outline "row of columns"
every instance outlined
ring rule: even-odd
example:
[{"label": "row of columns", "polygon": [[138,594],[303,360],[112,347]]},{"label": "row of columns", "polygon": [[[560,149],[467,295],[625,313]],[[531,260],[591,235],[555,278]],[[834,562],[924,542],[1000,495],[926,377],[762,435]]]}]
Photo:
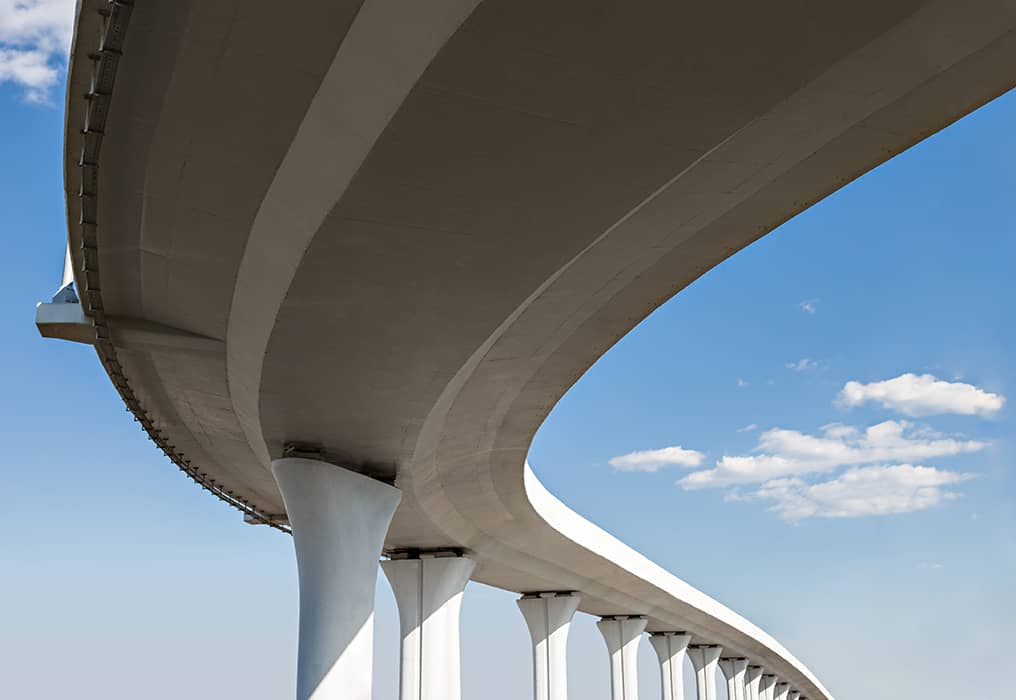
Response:
[{"label": "row of columns", "polygon": [[[300,598],[297,700],[371,700],[373,623],[375,582],[384,539],[402,494],[395,487],[319,460],[287,458],[273,461],[273,473],[283,495],[297,554]],[[400,700],[461,700],[459,622],[463,591],[473,572],[474,562],[455,550],[398,553],[380,565],[394,592],[400,619],[401,645]],[[716,669],[726,678],[728,700],[808,700],[745,658],[724,658],[719,645],[690,645],[691,637],[687,632],[651,632],[650,641],[660,661],[663,700],[683,700],[683,665],[687,656],[695,671],[698,700],[716,700]],[[535,700],[567,700],[567,639],[570,622],[581,601],[577,593],[552,591],[526,594],[517,601],[532,639]],[[644,615],[611,615],[596,623],[609,651],[612,700],[638,700],[637,650],[648,621]]]}]

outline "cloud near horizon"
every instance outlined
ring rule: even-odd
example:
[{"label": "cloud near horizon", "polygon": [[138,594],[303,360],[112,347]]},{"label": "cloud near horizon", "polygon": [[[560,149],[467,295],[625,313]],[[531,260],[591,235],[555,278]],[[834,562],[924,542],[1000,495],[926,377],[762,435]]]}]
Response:
[{"label": "cloud near horizon", "polygon": [[889,420],[860,430],[856,427],[835,423],[824,426],[820,435],[810,435],[798,431],[776,428],[762,432],[752,455],[724,456],[716,462],[714,468],[691,473],[677,482],[680,487],[687,490],[733,486],[765,482],[775,479],[830,472],[840,467],[866,464],[919,461],[979,451],[988,446],[985,442],[946,436],[908,422]]},{"label": "cloud near horizon", "polygon": [[[675,483],[685,491],[718,488],[726,489],[725,501],[772,501],[769,509],[789,523],[811,518],[847,518],[905,513],[932,508],[960,496],[948,488],[974,478],[975,474],[940,469],[926,464],[929,460],[979,452],[989,446],[988,442],[940,432],[907,420],[887,420],[862,428],[841,423],[828,423],[812,434],[778,427],[763,431],[749,454],[724,455],[709,468],[700,469],[705,456],[701,452],[675,447],[634,452],[609,460],[615,470],[653,472],[675,465],[693,470]],[[847,382],[835,400],[839,405],[856,406],[872,400],[908,416],[948,413],[984,416],[998,412],[1006,399],[966,383],[941,381],[932,375],[907,373],[892,379],[873,383]],[[808,359],[786,365],[802,371],[815,365]],[[740,434],[758,429],[754,422],[736,430]]]},{"label": "cloud near horizon", "polygon": [[901,464],[888,466],[853,467],[835,479],[810,485],[798,478],[786,478],[769,481],[748,497],[734,497],[733,501],[752,499],[774,501],[770,509],[786,521],[794,523],[811,517],[832,518],[851,518],[868,516],[900,514],[928,509],[960,496],[946,487],[974,478],[973,474],[941,470],[931,467]]},{"label": "cloud near horizon", "polygon": [[646,472],[653,473],[665,468],[676,466],[684,468],[692,468],[700,466],[706,456],[700,452],[683,448],[679,446],[672,446],[661,449],[638,451],[611,458],[608,463],[617,471],[634,472]]},{"label": "cloud near horizon", "polygon": [[0,0],[0,83],[9,82],[23,87],[26,101],[37,103],[49,102],[50,91],[59,81],[61,72],[65,69],[72,35],[75,6],[74,0]]},{"label": "cloud near horizon", "polygon": [[906,373],[892,379],[868,383],[850,381],[846,383],[837,398],[836,403],[848,407],[856,407],[868,402],[875,402],[886,408],[911,417],[951,414],[988,416],[996,413],[1004,406],[1005,396],[987,392],[970,384],[940,380],[932,374],[917,375],[912,373]]}]

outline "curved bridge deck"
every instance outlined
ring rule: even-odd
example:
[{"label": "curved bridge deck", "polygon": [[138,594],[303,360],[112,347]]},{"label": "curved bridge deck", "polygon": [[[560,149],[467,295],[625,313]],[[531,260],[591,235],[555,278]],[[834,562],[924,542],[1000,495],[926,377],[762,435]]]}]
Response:
[{"label": "curved bridge deck", "polygon": [[584,611],[602,615],[646,615],[650,631],[688,630],[694,644],[716,644],[765,667],[812,700],[830,698],[815,676],[767,634],[570,512],[539,485],[524,462],[532,436],[554,404],[596,359],[651,311],[715,265],[842,185],[1013,86],[1016,61],[1016,5],[1006,0],[688,3],[488,0],[387,0],[308,2],[286,9],[263,2],[117,2],[104,17],[105,2],[82,0],[76,32],[68,99],[66,167],[71,253],[83,320],[49,326],[52,335],[76,336],[94,321],[96,349],[121,394],[160,447],[200,483],[260,521],[285,522],[285,507],[269,465],[289,446],[395,483],[403,495],[383,545],[389,550],[461,547],[477,562],[473,579],[514,591],[578,590]]}]

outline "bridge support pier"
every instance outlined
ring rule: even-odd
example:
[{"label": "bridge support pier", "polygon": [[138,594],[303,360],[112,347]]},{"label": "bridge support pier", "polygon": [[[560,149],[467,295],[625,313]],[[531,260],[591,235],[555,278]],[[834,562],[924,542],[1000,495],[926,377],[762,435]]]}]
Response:
[{"label": "bridge support pier", "polygon": [[688,653],[695,671],[696,676],[697,700],[716,700],[717,696],[716,689],[716,671],[719,658],[722,652],[722,647],[718,646],[697,645],[689,648]]},{"label": "bridge support pier", "polygon": [[402,493],[395,487],[331,464],[311,459],[284,458],[273,461],[272,470],[283,497],[293,535],[299,578],[299,637],[297,679],[297,700],[369,700],[371,696],[374,598],[379,558],[390,522]]},{"label": "bridge support pier", "polygon": [[691,638],[689,634],[682,632],[656,632],[651,634],[650,641],[656,652],[661,666],[661,688],[662,700],[684,700],[683,667],[688,645]]},{"label": "bridge support pier", "polygon": [[567,700],[567,640],[571,620],[580,602],[578,594],[549,592],[524,595],[516,602],[527,624],[531,636],[533,648],[534,700]]},{"label": "bridge support pier", "polygon": [[647,619],[642,616],[609,616],[596,623],[606,643],[610,657],[612,700],[637,700],[638,694],[637,671],[637,652],[639,642],[647,624]]},{"label": "bridge support pier", "polygon": [[427,552],[383,561],[381,566],[394,592],[399,613],[401,636],[400,700],[459,700],[461,695],[460,651],[460,614],[462,595],[475,566],[475,561],[452,552]]},{"label": "bridge support pier", "polygon": [[729,700],[746,700],[745,689],[746,691],[746,674],[748,666],[748,660],[745,658],[721,658],[718,663],[721,670],[727,682],[727,692]]},{"label": "bridge support pier", "polygon": [[748,666],[745,676],[745,680],[746,700],[760,700],[760,688],[763,671],[762,666]]},{"label": "bridge support pier", "polygon": [[764,674],[761,678],[760,689],[760,700],[775,700],[775,686],[778,680],[775,675]]}]

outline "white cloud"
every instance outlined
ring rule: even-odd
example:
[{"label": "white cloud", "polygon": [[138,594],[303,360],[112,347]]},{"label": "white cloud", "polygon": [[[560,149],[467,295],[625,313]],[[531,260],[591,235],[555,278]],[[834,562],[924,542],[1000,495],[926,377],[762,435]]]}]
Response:
[{"label": "white cloud", "polygon": [[739,387],[743,388],[749,386],[749,382],[740,377],[739,376],[736,380],[736,385]]},{"label": "white cloud", "polygon": [[741,433],[755,431],[760,427],[756,424],[752,423],[737,429],[736,432]]},{"label": "white cloud", "polygon": [[751,497],[775,502],[771,509],[789,522],[796,522],[810,517],[845,518],[906,513],[932,508],[959,496],[946,488],[974,477],[970,474],[940,470],[931,467],[901,464],[890,466],[853,467],[834,480],[808,485],[798,478],[776,479],[765,484]]},{"label": "white cloud", "polygon": [[820,435],[809,435],[798,431],[775,428],[762,433],[752,455],[724,456],[716,462],[714,468],[693,472],[679,481],[678,485],[687,490],[766,482],[771,480],[832,471],[840,467],[880,463],[920,461],[982,450],[988,443],[946,436],[908,422],[890,420],[866,428],[863,432],[854,427],[836,423],[823,426]]},{"label": "white cloud", "polygon": [[806,313],[813,315],[816,313],[818,304],[821,300],[817,298],[801,301],[798,305],[800,309]]},{"label": "white cloud", "polygon": [[16,82],[25,88],[26,99],[30,102],[44,102],[47,95],[47,90],[57,83],[58,71],[48,63],[49,55],[42,52],[30,50],[25,51],[4,49],[0,48],[0,82]]},{"label": "white cloud", "polygon": [[930,570],[940,570],[945,568],[943,564],[936,562],[921,562],[918,566],[919,569]]},{"label": "white cloud", "polygon": [[0,0],[0,83],[9,82],[22,86],[29,101],[40,102],[47,100],[49,91],[58,82],[60,72],[65,66],[72,36],[75,0]]},{"label": "white cloud", "polygon": [[795,362],[786,363],[785,367],[797,372],[802,372],[816,369],[819,365],[818,362],[809,358],[803,358]]},{"label": "white cloud", "polygon": [[694,450],[685,449],[679,446],[674,446],[661,449],[638,451],[611,458],[608,463],[617,471],[656,472],[664,468],[675,466],[690,468],[700,466],[704,458],[704,454]]},{"label": "white cloud", "polygon": [[918,375],[907,373],[892,379],[864,384],[856,381],[847,382],[836,399],[839,404],[850,407],[857,406],[869,401],[877,402],[885,408],[894,410],[909,416],[924,416],[951,413],[965,415],[988,415],[998,412],[1006,402],[1004,396],[987,392],[970,384],[940,380],[930,374]]}]

